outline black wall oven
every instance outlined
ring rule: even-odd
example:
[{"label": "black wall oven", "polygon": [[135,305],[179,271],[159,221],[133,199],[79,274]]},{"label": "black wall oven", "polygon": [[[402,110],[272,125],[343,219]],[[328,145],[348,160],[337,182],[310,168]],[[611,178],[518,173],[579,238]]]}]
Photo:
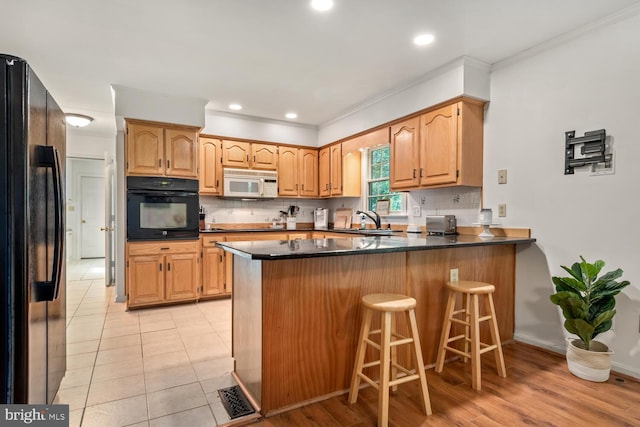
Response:
[{"label": "black wall oven", "polygon": [[198,181],[189,179],[154,177],[127,177],[127,241],[179,239],[197,239],[199,235],[199,214]]}]

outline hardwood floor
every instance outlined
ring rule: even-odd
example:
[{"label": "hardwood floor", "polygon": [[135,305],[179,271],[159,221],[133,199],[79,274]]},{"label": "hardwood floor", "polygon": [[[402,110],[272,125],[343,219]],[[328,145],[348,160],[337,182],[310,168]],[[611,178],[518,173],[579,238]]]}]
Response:
[{"label": "hardwood floor", "polygon": [[[504,346],[504,354],[507,367],[507,379],[500,378],[496,373],[493,357],[489,355],[483,356],[482,391],[476,392],[470,388],[470,364],[457,361],[445,364],[443,374],[436,374],[433,369],[426,370],[433,415],[428,417],[421,412],[419,401],[419,388],[417,382],[400,385],[397,393],[391,395],[389,412],[390,426],[404,427],[423,426],[582,426],[640,426],[640,382],[613,374],[606,383],[595,383],[582,380],[567,372],[565,357],[520,343],[511,343]],[[253,426],[276,427],[285,426],[354,427],[375,426],[377,419],[377,396],[374,388],[368,387],[360,391],[357,404],[349,405],[347,394],[254,422]]]}]

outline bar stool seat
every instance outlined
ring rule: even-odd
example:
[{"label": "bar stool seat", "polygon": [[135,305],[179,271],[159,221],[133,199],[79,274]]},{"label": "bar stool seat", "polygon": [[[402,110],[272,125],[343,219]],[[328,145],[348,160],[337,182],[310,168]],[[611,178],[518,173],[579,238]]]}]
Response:
[{"label": "bar stool seat", "polygon": [[[471,358],[472,384],[472,389],[481,390],[481,366],[480,355],[490,351],[494,351],[496,365],[499,377],[506,377],[506,371],[492,296],[495,289],[494,285],[482,282],[470,281],[458,281],[456,282],[447,282],[446,287],[449,293],[445,312],[444,325],[441,336],[435,371],[439,374],[443,369],[446,351],[449,351],[462,356],[464,361]],[[491,344],[480,342],[480,323],[484,321],[489,321],[489,328],[492,340]],[[453,323],[464,325],[464,333],[450,337],[451,329]],[[485,296],[486,315],[480,316],[479,296]],[[464,307],[456,309],[456,294],[464,294]],[[462,339],[464,343],[464,351],[449,344],[451,344]]]},{"label": "bar stool seat", "polygon": [[[431,408],[414,310],[416,303],[415,299],[404,295],[396,294],[371,294],[363,297],[362,302],[364,313],[348,401],[353,405],[357,400],[360,383],[362,379],[378,390],[378,427],[388,427],[389,387],[396,391],[399,384],[419,379],[421,391],[421,400],[424,412],[431,416]],[[413,355],[416,362],[415,373],[404,367],[399,365],[397,361],[397,345],[411,344]],[[406,337],[396,333],[393,318],[394,313],[405,313],[410,336]],[[380,360],[364,363],[367,344],[379,350],[380,354]],[[363,369],[379,365],[379,381],[372,379],[363,373]],[[372,317],[374,312],[379,312],[381,316],[381,330],[371,330]],[[380,334],[380,342],[375,342],[369,337]],[[399,369],[405,376],[397,378]]]}]

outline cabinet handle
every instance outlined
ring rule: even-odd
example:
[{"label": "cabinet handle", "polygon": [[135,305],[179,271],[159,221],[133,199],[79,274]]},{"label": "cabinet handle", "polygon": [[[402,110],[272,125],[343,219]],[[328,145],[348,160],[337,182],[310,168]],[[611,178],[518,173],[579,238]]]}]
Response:
[{"label": "cabinet handle", "polygon": [[416,169],[413,169],[413,177],[415,180],[416,176]]},{"label": "cabinet handle", "polygon": [[298,191],[298,184],[296,184],[296,191]]},{"label": "cabinet handle", "polygon": [[304,184],[302,184],[301,187],[302,191],[304,191]]},{"label": "cabinet handle", "polygon": [[246,156],[246,161],[249,162],[249,155]]},{"label": "cabinet handle", "polygon": [[171,248],[167,247],[161,247],[160,250],[168,250]]},{"label": "cabinet handle", "polygon": [[210,241],[207,243],[211,244],[215,244],[216,241]]},{"label": "cabinet handle", "polygon": [[167,263],[167,271],[171,271],[171,264],[169,263]]},{"label": "cabinet handle", "polygon": [[162,167],[162,159],[159,159],[159,167]]},{"label": "cabinet handle", "polygon": [[420,176],[422,179],[423,175],[423,168],[420,168]]},{"label": "cabinet handle", "polygon": [[170,160],[167,160],[167,169],[170,169]]},{"label": "cabinet handle", "polygon": [[159,271],[162,272],[162,264],[159,264]]},{"label": "cabinet handle", "polygon": [[253,159],[253,163],[257,162],[256,161],[256,157],[254,154]]},{"label": "cabinet handle", "polygon": [[222,255],[219,255],[219,261],[221,264],[222,260]]},{"label": "cabinet handle", "polygon": [[219,180],[216,180],[216,185],[215,185],[217,189],[219,186]]}]

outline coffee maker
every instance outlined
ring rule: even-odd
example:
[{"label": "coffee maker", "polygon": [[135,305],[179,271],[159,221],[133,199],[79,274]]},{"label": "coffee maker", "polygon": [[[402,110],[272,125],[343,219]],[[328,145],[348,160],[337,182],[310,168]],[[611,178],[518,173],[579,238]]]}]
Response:
[{"label": "coffee maker", "polygon": [[317,208],[313,210],[314,224],[314,229],[319,230],[326,230],[328,227],[328,209],[324,208]]}]

